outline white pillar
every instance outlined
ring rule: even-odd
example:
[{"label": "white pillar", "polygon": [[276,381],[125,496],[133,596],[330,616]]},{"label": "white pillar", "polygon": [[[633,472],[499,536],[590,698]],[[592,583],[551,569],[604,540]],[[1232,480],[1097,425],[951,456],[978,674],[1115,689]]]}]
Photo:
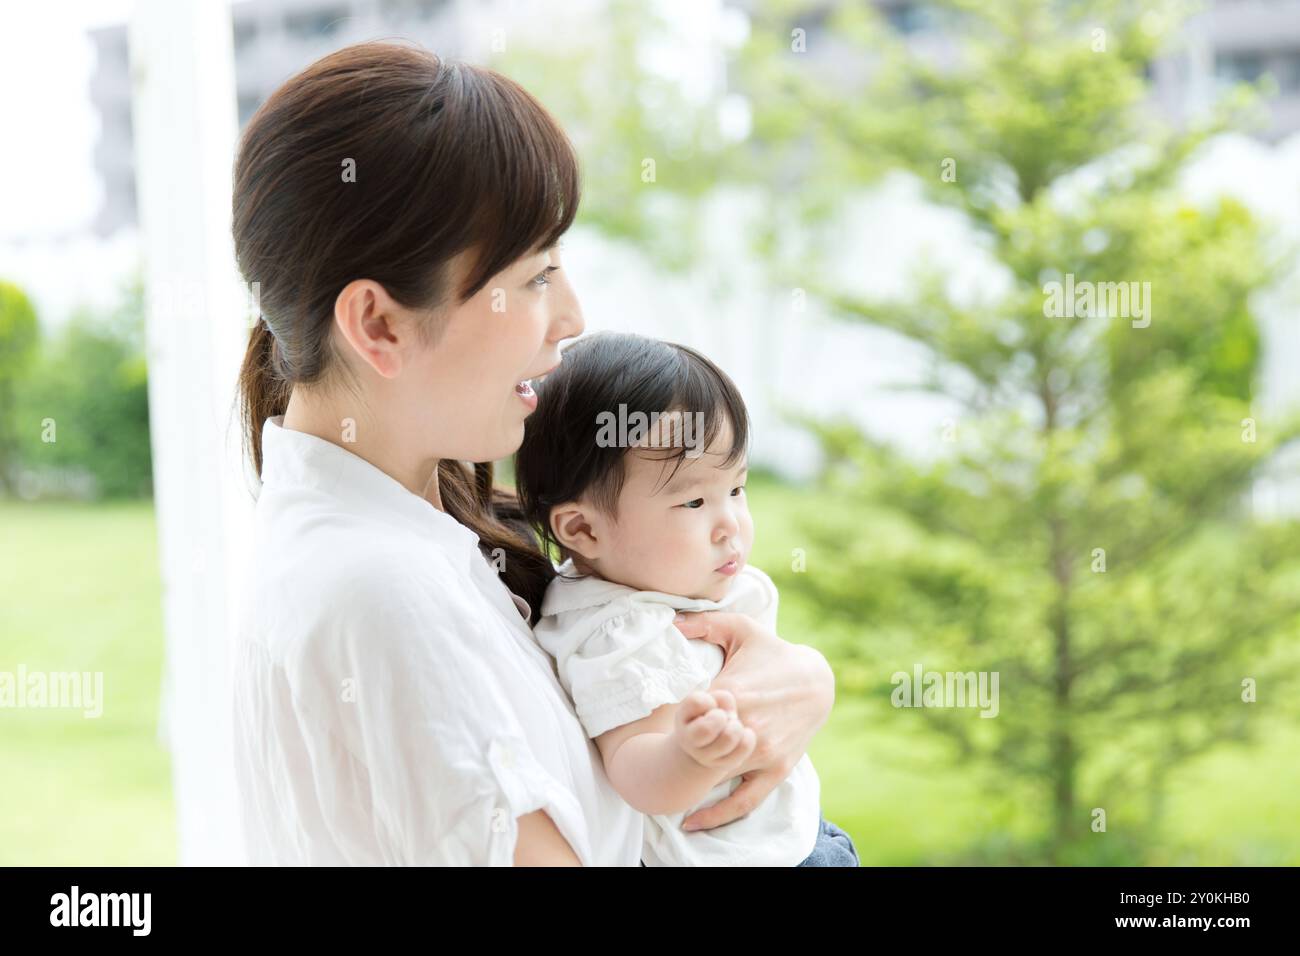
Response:
[{"label": "white pillar", "polygon": [[134,139],[144,267],[151,434],[166,647],[160,735],[171,751],[181,865],[243,863],[234,798],[228,663],[241,563],[251,523],[252,500],[240,451],[234,387],[250,324],[241,300],[230,235],[232,167],[237,131],[231,14],[227,0],[138,0],[130,31]]}]

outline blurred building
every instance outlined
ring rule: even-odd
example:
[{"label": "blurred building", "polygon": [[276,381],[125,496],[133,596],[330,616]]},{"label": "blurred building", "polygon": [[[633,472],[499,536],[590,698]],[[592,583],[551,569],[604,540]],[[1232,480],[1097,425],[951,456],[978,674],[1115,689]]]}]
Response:
[{"label": "blurred building", "polygon": [[[1206,0],[1206,9],[1189,20],[1170,52],[1152,64],[1147,75],[1152,82],[1152,99],[1159,112],[1174,121],[1183,121],[1200,113],[1225,87],[1242,82],[1254,83],[1269,73],[1277,83],[1277,94],[1268,101],[1270,124],[1257,134],[1267,142],[1277,142],[1300,129],[1300,0]],[[948,45],[946,34],[951,29],[942,14],[921,0],[875,0],[892,26],[907,37],[913,48],[942,58]]]},{"label": "blurred building", "polygon": [[[470,4],[465,0],[247,0],[232,6],[239,120],[242,126],[271,92],[289,76],[331,50],[360,40],[404,36],[445,54],[465,55]],[[1300,129],[1300,0],[1211,0],[1208,9],[1187,24],[1180,48],[1152,65],[1153,103],[1160,112],[1177,121],[1198,113],[1223,85],[1273,75],[1279,91],[1269,102],[1270,125],[1258,135],[1274,142]],[[102,123],[94,161],[105,188],[105,200],[95,220],[94,231],[102,237],[137,221],[126,26],[117,26],[91,31],[98,57],[90,92]],[[920,53],[942,60],[953,45],[952,24],[924,0],[875,0],[889,22]],[[826,34],[825,19],[836,3],[828,2],[797,19],[806,32],[810,54],[823,57],[840,78],[862,66],[848,61]],[[733,0],[729,4],[748,11],[761,6],[761,0]]]},{"label": "blurred building", "polygon": [[1242,82],[1255,83],[1268,73],[1277,84],[1277,95],[1268,100],[1269,126],[1259,133],[1266,141],[1277,142],[1300,129],[1300,0],[1217,0],[1206,12],[1190,21],[1185,32],[1186,48],[1154,64],[1155,97],[1166,112],[1180,118],[1200,109],[1209,98],[1226,86]]},{"label": "blurred building", "polygon": [[[386,37],[410,39],[438,52],[459,55],[465,51],[466,0],[248,0],[232,4],[238,112],[241,129],[264,100],[287,78],[330,51],[360,41]],[[108,236],[123,226],[136,224],[136,194],[131,115],[131,84],[126,25],[118,25],[90,31],[97,53],[90,93],[102,123],[93,161],[105,187],[105,199],[92,227],[97,235]]]},{"label": "blurred building", "polygon": [[[1159,112],[1177,122],[1199,113],[1224,87],[1241,82],[1256,82],[1268,73],[1277,83],[1277,94],[1268,101],[1270,124],[1257,135],[1273,143],[1300,129],[1300,0],[1205,0],[1205,11],[1189,19],[1170,52],[1152,64],[1147,74],[1153,85],[1152,100]],[[941,64],[952,57],[960,27],[960,17],[923,0],[873,0],[885,18],[915,53]],[[823,61],[828,75],[841,80],[861,72],[858,54],[838,41],[826,25],[831,13],[844,0],[823,0],[790,19],[790,26],[804,29],[809,58]],[[747,11],[762,10],[765,0],[730,0],[733,5]]]}]

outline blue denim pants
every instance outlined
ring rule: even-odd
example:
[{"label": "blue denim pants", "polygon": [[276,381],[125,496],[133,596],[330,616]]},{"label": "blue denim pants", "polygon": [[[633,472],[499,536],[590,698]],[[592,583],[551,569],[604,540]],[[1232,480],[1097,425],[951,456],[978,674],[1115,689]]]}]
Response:
[{"label": "blue denim pants", "polygon": [[847,833],[822,817],[818,836],[812,852],[798,867],[856,867],[860,865],[855,846]]},{"label": "blue denim pants", "polygon": [[[811,854],[796,866],[803,867],[856,867],[860,865],[855,846],[847,833],[822,817],[816,842]],[[646,866],[643,861],[640,866]]]}]

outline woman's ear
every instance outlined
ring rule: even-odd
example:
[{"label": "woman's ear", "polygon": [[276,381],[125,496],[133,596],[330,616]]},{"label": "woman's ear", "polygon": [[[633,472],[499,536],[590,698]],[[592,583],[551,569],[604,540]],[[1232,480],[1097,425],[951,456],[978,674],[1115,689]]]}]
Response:
[{"label": "woman's ear", "polygon": [[384,378],[395,378],[402,366],[401,344],[399,340],[396,313],[400,307],[379,283],[366,279],[357,279],[347,284],[336,298],[334,315],[340,334],[355,353],[368,365]]},{"label": "woman's ear", "polygon": [[550,528],[557,542],[569,551],[577,554],[588,561],[598,559],[603,534],[599,518],[593,515],[590,507],[579,502],[569,502],[552,508],[550,515]]}]

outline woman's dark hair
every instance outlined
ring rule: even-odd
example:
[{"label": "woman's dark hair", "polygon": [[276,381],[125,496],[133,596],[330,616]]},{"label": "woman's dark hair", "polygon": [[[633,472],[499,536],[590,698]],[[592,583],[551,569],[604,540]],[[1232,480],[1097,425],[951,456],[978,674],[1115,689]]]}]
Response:
[{"label": "woman's dark hair", "polygon": [[[726,422],[731,426],[730,449],[720,466],[732,466],[749,448],[748,412],[740,392],[730,378],[703,354],[686,346],[633,334],[601,332],[576,340],[563,350],[561,365],[537,386],[538,407],[525,421],[525,437],[514,458],[517,489],[523,517],[539,536],[545,548],[567,558],[567,550],[556,540],[550,527],[551,508],[587,495],[605,513],[613,516],[625,477],[624,460],[630,448],[621,442],[598,441],[603,424],[617,420],[635,422],[637,413],[645,419],[673,412],[702,415],[703,434],[691,436],[690,446],[709,449]],[[675,463],[666,484],[692,450],[685,441],[676,441],[654,448],[655,457]]]},{"label": "woman's dark hair", "polygon": [[[252,331],[239,380],[246,444],[259,476],[262,468],[261,436],[265,419],[285,413],[292,386],[327,382],[347,369],[331,345],[334,303],[341,290],[356,278],[372,278],[403,306],[429,312],[419,334],[430,344],[440,335],[439,306],[467,301],[497,273],[532,250],[552,245],[571,225],[579,200],[579,170],[572,144],[548,112],[518,84],[491,70],[443,59],[419,47],[375,41],[349,46],[322,58],[288,80],[258,110],[243,133],[234,170],[233,233],[236,259],[245,280],[258,289],[262,318]],[[445,512],[478,534],[483,547],[505,552],[504,582],[535,609],[553,570],[522,522],[514,495],[494,486],[492,464],[442,460],[437,469]],[[450,260],[464,251],[472,258],[470,271],[458,288],[451,288]]]}]

